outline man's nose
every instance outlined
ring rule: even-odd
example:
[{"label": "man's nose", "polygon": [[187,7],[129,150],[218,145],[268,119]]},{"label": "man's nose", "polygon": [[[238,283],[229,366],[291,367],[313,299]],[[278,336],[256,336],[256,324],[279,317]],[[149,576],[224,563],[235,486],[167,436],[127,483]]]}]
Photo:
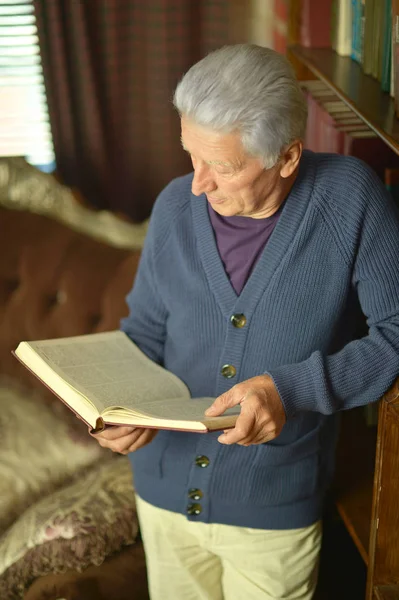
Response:
[{"label": "man's nose", "polygon": [[198,196],[204,193],[208,193],[215,190],[217,186],[212,175],[211,170],[208,165],[204,163],[200,164],[197,162],[194,169],[194,175],[192,183],[192,193],[197,196]]}]

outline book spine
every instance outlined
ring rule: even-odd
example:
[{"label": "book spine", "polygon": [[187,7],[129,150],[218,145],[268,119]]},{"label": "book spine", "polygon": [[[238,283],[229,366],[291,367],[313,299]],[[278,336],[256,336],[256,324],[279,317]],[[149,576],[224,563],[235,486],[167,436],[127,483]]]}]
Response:
[{"label": "book spine", "polygon": [[374,0],[365,0],[364,11],[364,25],[363,48],[363,54],[362,63],[364,74],[371,74],[372,72],[374,41]]},{"label": "book spine", "polygon": [[273,49],[280,53],[285,54],[287,50],[287,43],[288,21],[288,11],[287,0],[274,0],[274,14],[273,37]]},{"label": "book spine", "polygon": [[359,47],[360,63],[363,64],[364,60],[364,48],[365,26],[365,0],[360,0],[360,26]]},{"label": "book spine", "polygon": [[330,31],[331,46],[334,51],[337,51],[338,43],[338,39],[339,17],[339,8],[338,6],[339,0],[332,0],[331,13],[331,33]]},{"label": "book spine", "polygon": [[339,55],[344,56],[351,56],[352,40],[352,4],[345,0],[336,0],[337,4],[336,11],[336,50]]},{"label": "book spine", "polygon": [[364,25],[363,21],[362,12],[362,0],[352,0],[352,47],[351,56],[356,62],[361,63],[362,59],[362,29]]},{"label": "book spine", "polygon": [[384,20],[383,31],[383,50],[381,60],[382,61],[381,68],[381,90],[390,93],[390,86],[392,54],[392,15],[391,0],[385,0]]},{"label": "book spine", "polygon": [[331,27],[332,5],[332,0],[323,0],[321,3],[320,0],[303,0],[302,9],[300,35],[301,44],[306,47],[329,47],[331,42]]},{"label": "book spine", "polygon": [[358,30],[357,9],[357,4],[356,0],[352,0],[352,40],[351,55],[350,55],[353,60],[357,60],[356,54],[358,34]]},{"label": "book spine", "polygon": [[383,37],[384,15],[385,4],[383,0],[378,0],[375,4],[374,8],[373,31],[373,51],[372,56],[373,56],[371,73],[374,78],[381,82],[381,68],[383,48],[383,44],[384,42]]},{"label": "book spine", "polygon": [[373,169],[382,180],[384,180],[384,173],[387,167],[396,167],[399,163],[398,156],[386,145],[387,144],[372,132],[370,132],[370,136],[366,137],[356,137],[356,135],[348,135],[348,140],[346,148],[348,154],[362,160],[373,168]]},{"label": "book spine", "polygon": [[102,431],[106,428],[106,425],[102,417],[98,417],[96,421],[96,423],[95,428],[91,429],[89,433],[96,434]]},{"label": "book spine", "polygon": [[392,52],[393,74],[393,89],[395,105],[395,111],[397,118],[399,115],[399,0],[393,0],[392,5]]},{"label": "book spine", "polygon": [[288,15],[287,32],[288,39],[290,44],[296,44],[300,43],[300,33],[301,23],[302,5],[301,0],[290,0]]}]

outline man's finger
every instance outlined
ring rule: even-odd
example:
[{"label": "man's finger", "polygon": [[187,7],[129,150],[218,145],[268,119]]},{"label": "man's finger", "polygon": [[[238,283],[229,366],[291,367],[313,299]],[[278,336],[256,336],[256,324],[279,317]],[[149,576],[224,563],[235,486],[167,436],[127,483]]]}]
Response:
[{"label": "man's finger", "polygon": [[254,427],[256,419],[254,414],[241,412],[240,416],[238,417],[234,428],[223,434],[219,436],[218,441],[224,444],[232,444],[240,442],[247,438],[252,437],[252,431]]},{"label": "man's finger", "polygon": [[154,438],[157,432],[151,429],[143,429],[137,439],[130,446],[125,453],[127,454],[131,452],[133,452],[146,445]]},{"label": "man's finger", "polygon": [[211,406],[205,411],[205,416],[218,416],[224,413],[227,409],[235,406],[239,404],[243,399],[243,397],[236,388],[236,385],[232,389],[224,393],[217,398],[215,400]]},{"label": "man's finger", "polygon": [[128,454],[137,450],[147,444],[146,439],[143,440],[142,437],[140,437],[132,444],[129,447],[125,453]]},{"label": "man's finger", "polygon": [[270,431],[266,431],[262,429],[249,438],[238,443],[244,446],[253,445],[257,445],[265,443],[272,440],[276,437],[276,430]]},{"label": "man's finger", "polygon": [[240,441],[240,444],[245,445],[261,443],[264,437],[266,441],[275,437],[275,425],[272,419],[263,415],[260,417],[258,412],[253,411],[252,407],[250,408],[243,403],[241,412],[245,415],[247,411],[254,415],[255,419],[255,425],[248,434],[246,438]]},{"label": "man's finger", "polygon": [[134,432],[137,428],[130,426],[111,426],[96,434],[91,434],[96,440],[101,439],[109,441],[115,440],[130,434]]},{"label": "man's finger", "polygon": [[142,435],[142,430],[136,428],[133,432],[118,438],[111,440],[104,438],[99,438],[98,441],[101,446],[105,448],[108,448],[115,452],[122,453],[133,443]]}]

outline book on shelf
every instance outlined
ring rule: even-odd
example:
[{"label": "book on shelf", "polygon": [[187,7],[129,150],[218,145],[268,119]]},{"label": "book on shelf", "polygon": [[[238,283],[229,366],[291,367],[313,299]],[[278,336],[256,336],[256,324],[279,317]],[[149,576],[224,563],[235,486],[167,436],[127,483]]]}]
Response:
[{"label": "book on shelf", "polygon": [[379,81],[381,82],[382,72],[383,37],[385,2],[384,0],[376,0],[374,3],[373,30],[373,47],[371,67],[371,75]]},{"label": "book on shelf", "polygon": [[368,126],[356,115],[352,114],[342,113],[339,118],[336,118],[338,128],[343,130],[348,131],[359,129],[364,130]]},{"label": "book on shelf", "polygon": [[363,40],[362,36],[363,18],[363,13],[364,5],[362,0],[352,0],[352,12],[351,10],[352,25],[351,58],[353,59],[360,64],[362,60],[362,44]]},{"label": "book on shelf", "polygon": [[383,181],[385,169],[399,167],[399,159],[395,152],[372,130],[342,101],[330,90],[330,94],[326,96],[326,85],[322,83],[317,86],[311,81],[302,81],[301,85],[306,94],[308,106],[308,124],[305,139],[305,147],[317,152],[330,152],[353,156],[358,158],[370,165]]},{"label": "book on shelf", "polygon": [[384,171],[387,164],[391,164],[397,160],[396,156],[388,146],[372,130],[366,131],[353,131],[345,133],[343,154],[356,157],[362,160],[372,167],[379,177],[383,180],[384,176]]},{"label": "book on shelf", "polygon": [[300,18],[300,43],[306,47],[329,47],[331,43],[331,27],[332,5],[332,0],[302,0],[302,6]]},{"label": "book on shelf", "polygon": [[393,94],[395,105],[395,112],[397,117],[399,117],[399,0],[392,0],[392,66],[393,88]]},{"label": "book on shelf", "polygon": [[364,73],[369,75],[372,73],[373,59],[373,55],[376,51],[375,46],[376,41],[374,37],[375,34],[374,27],[375,0],[365,0],[364,11],[364,27],[363,48],[362,65]]},{"label": "book on shelf", "polygon": [[272,29],[273,45],[274,50],[285,55],[287,48],[287,40],[288,18],[288,0],[272,0],[273,7],[272,11],[273,25]]},{"label": "book on shelf", "polygon": [[352,3],[348,0],[333,0],[331,21],[332,21],[331,41],[332,49],[342,56],[350,56],[352,51]]},{"label": "book on shelf", "polygon": [[383,22],[382,29],[382,41],[381,64],[381,90],[390,93],[391,79],[392,46],[392,0],[384,0]]},{"label": "book on shelf", "polygon": [[369,128],[365,124],[363,121],[358,122],[358,121],[349,120],[349,124],[345,119],[341,119],[337,121],[336,126],[339,131],[346,132],[358,132],[360,133],[369,132]]},{"label": "book on shelf", "polygon": [[379,81],[380,80],[383,91],[389,91],[390,85],[391,44],[392,29],[392,0],[363,0],[363,12],[361,34],[362,57],[361,61],[364,73],[371,75]]},{"label": "book on shelf", "polygon": [[287,37],[291,44],[296,44],[301,43],[300,36],[300,29],[302,6],[302,0],[289,0],[289,9],[287,17]]},{"label": "book on shelf", "polygon": [[318,152],[323,152],[344,153],[345,140],[347,132],[370,132],[370,130],[364,122],[335,94],[330,89],[328,97],[325,93],[328,88],[325,84],[317,86],[311,81],[303,81],[301,84],[306,93],[308,105],[308,123],[305,140],[305,147]]},{"label": "book on shelf", "polygon": [[[321,48],[330,46],[339,56],[350,57],[358,63],[365,74],[372,76],[380,82],[382,91],[389,93],[395,98],[393,81],[396,43],[395,38],[399,36],[399,25],[393,21],[399,13],[397,4],[399,0],[303,0],[300,5],[297,0],[292,0],[293,6],[288,17],[289,27],[288,44],[299,44],[306,48]],[[296,29],[293,24],[298,21]],[[308,76],[305,72],[304,77]]]},{"label": "book on shelf", "polygon": [[129,425],[138,427],[180,430],[204,433],[233,427],[240,411],[238,407],[228,410],[220,417],[205,417],[204,412],[212,403],[215,398],[192,398],[186,385],[179,377],[152,361],[120,330],[73,337],[20,343],[14,353],[21,363],[29,370],[94,431],[100,431],[110,425]]}]

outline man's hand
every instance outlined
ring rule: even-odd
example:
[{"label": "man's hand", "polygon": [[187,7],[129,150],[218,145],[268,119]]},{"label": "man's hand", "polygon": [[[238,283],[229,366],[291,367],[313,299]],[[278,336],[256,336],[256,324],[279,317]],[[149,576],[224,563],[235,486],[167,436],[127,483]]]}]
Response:
[{"label": "man's hand", "polygon": [[286,415],[279,395],[271,378],[265,374],[250,379],[238,384],[217,398],[209,409],[205,412],[205,416],[218,416],[224,413],[226,409],[241,404],[241,412],[237,419],[235,427],[230,430],[226,430],[217,440],[224,444],[237,444],[245,446],[264,443],[273,439],[279,435],[286,421]]},{"label": "man's hand", "polygon": [[139,449],[150,443],[157,433],[156,429],[137,428],[129,426],[113,426],[99,433],[94,434],[90,434],[102,447],[110,449],[115,452],[126,455]]}]

